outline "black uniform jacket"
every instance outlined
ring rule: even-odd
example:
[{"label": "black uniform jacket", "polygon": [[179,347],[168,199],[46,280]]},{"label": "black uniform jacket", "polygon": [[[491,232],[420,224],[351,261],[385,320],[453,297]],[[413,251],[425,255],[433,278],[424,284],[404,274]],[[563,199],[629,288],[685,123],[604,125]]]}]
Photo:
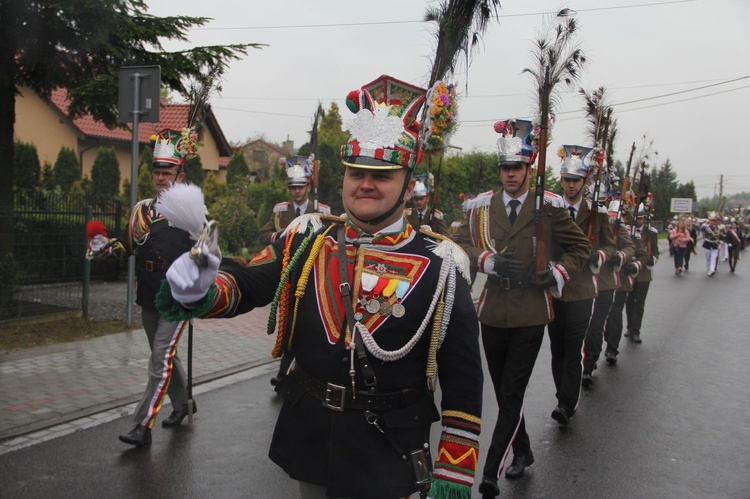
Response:
[{"label": "black uniform jacket", "polygon": [[[352,288],[354,310],[380,348],[387,351],[407,350],[404,354],[385,361],[376,357],[367,349],[377,380],[377,392],[395,392],[412,387],[423,395],[405,406],[376,412],[378,423],[404,452],[421,448],[429,439],[429,426],[441,418],[430,391],[426,389],[426,375],[433,325],[438,315],[430,308],[439,285],[443,260],[438,247],[464,253],[452,242],[435,240],[405,224],[403,232],[373,240],[347,224],[347,279]],[[215,284],[216,292],[207,316],[231,317],[271,303],[279,290],[277,325],[283,346],[295,356],[295,369],[320,382],[351,388],[351,357],[344,329],[346,315],[340,285],[337,233],[340,223],[328,220],[315,232],[321,239],[309,238],[314,229],[302,234],[287,233],[247,262],[224,262]],[[415,491],[412,467],[404,463],[387,438],[365,420],[364,410],[331,410],[300,386],[293,372],[277,389],[284,398],[268,455],[294,479],[327,486],[328,494],[337,497],[378,498],[404,497]],[[442,396],[442,415],[444,428],[458,421],[466,431],[474,424],[477,435],[481,412],[482,373],[478,341],[478,322],[466,279],[459,273],[445,285],[446,315],[449,320],[435,338],[443,338],[435,359]],[[382,308],[372,314],[365,306],[371,300],[403,305],[404,313],[400,318]],[[356,389],[366,390],[357,359],[354,361]],[[421,328],[425,331],[410,349],[407,345]],[[285,279],[291,282],[288,295],[283,292]],[[375,281],[375,289],[366,290]]]}]

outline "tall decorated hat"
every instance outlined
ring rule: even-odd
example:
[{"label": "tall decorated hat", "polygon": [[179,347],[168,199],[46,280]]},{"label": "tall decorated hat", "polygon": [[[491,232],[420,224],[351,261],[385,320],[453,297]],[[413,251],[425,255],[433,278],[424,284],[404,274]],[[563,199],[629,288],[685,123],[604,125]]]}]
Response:
[{"label": "tall decorated hat", "polygon": [[414,198],[421,198],[427,196],[427,195],[430,191],[423,181],[418,181],[416,184],[412,195],[413,195]]},{"label": "tall decorated hat", "polygon": [[575,145],[563,145],[560,151],[562,162],[560,170],[560,174],[561,178],[587,178],[589,173],[588,156],[592,149],[588,147]]},{"label": "tall decorated hat", "polygon": [[425,100],[426,90],[383,74],[377,79],[348,94],[346,101],[347,107],[356,115],[350,127],[351,136],[347,143],[342,146],[341,157],[344,165],[372,169],[398,169],[403,167],[413,170],[421,162],[422,152],[418,142],[419,132],[418,114]]},{"label": "tall decorated hat", "polygon": [[535,156],[531,138],[532,126],[532,122],[527,120],[517,119],[500,120],[494,124],[494,130],[502,136],[497,140],[498,156],[498,161],[499,165],[516,163],[529,164],[533,163]]},{"label": "tall decorated hat", "polygon": [[160,167],[183,166],[187,157],[191,157],[197,154],[198,140],[194,129],[187,128],[182,131],[178,131],[170,129],[164,129],[151,138],[154,142],[153,158],[153,162],[152,166],[156,168]]},{"label": "tall decorated hat", "polygon": [[287,161],[288,167],[286,171],[287,175],[287,186],[304,186],[308,184],[313,174],[313,164],[315,156],[312,153],[309,157],[305,156],[297,156],[293,157],[294,163]]}]

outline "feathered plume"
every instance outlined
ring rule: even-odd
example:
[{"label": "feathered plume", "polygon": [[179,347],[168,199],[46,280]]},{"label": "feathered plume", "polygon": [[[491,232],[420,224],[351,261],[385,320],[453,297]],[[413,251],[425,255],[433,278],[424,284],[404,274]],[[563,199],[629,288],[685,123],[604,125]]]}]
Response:
[{"label": "feathered plume", "polygon": [[208,263],[208,256],[204,250],[222,257],[218,244],[218,227],[215,221],[208,221],[206,217],[208,213],[205,207],[203,194],[199,186],[191,184],[177,183],[159,195],[156,204],[156,209],[173,225],[188,232],[190,237],[197,242],[190,251],[190,257],[201,267],[206,267]]},{"label": "feathered plume", "polygon": [[499,0],[442,0],[438,6],[428,8],[423,20],[435,23],[436,48],[430,71],[427,99],[421,122],[420,143],[427,152],[437,152],[443,150],[447,144],[447,137],[456,130],[456,92],[453,84],[446,80],[452,77],[461,54],[466,54],[466,67],[470,66],[469,54],[479,41],[493,15],[497,16],[497,9],[500,5]]},{"label": "feathered plume", "polygon": [[497,14],[497,8],[501,6],[499,0],[442,0],[438,7],[428,8],[424,20],[437,23],[435,56],[431,69],[429,87],[433,86],[437,81],[442,80],[454,72],[459,56],[462,52],[466,54],[466,66],[469,67],[469,53],[479,42],[492,16]]},{"label": "feathered plume", "polygon": [[207,212],[202,191],[198,186],[192,184],[176,183],[159,195],[156,202],[156,208],[170,223],[178,228],[189,232],[192,239],[197,241],[207,226]]},{"label": "feathered plume", "polygon": [[[536,83],[536,95],[537,101],[534,115],[538,116],[547,103],[549,113],[553,114],[558,103],[558,83],[563,82],[570,87],[580,78],[580,72],[586,61],[584,53],[575,41],[578,28],[578,23],[572,10],[566,8],[559,11],[550,21],[545,31],[540,32],[536,40],[533,54],[535,66],[531,68],[525,68],[523,72],[532,75]],[[544,78],[548,70],[549,78]]]},{"label": "feathered plume", "polygon": [[95,236],[100,235],[107,237],[107,229],[105,225],[99,220],[92,220],[87,223],[87,229],[86,227],[88,241],[89,240],[93,239]]},{"label": "feathered plume", "polygon": [[[605,146],[608,141],[608,137],[604,137],[604,132],[608,124],[608,116],[611,117],[611,107],[607,105],[605,96],[606,90],[603,86],[590,93],[583,88],[579,89],[579,94],[583,96],[584,101],[585,117],[587,124],[586,132],[590,140],[593,147]],[[610,127],[612,122],[609,122]]]},{"label": "feathered plume", "polygon": [[185,95],[188,101],[188,115],[187,128],[193,128],[197,130],[202,125],[209,107],[208,101],[211,95],[214,91],[221,92],[222,88],[221,85],[224,69],[218,65],[206,69],[199,75],[189,81]]}]

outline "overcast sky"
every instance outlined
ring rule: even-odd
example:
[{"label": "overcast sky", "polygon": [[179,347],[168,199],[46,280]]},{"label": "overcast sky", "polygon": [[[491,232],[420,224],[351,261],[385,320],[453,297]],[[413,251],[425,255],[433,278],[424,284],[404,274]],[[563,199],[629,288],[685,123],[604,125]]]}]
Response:
[{"label": "overcast sky", "polygon": [[[746,157],[750,110],[750,0],[581,0],[563,3],[553,0],[504,0],[497,19],[491,23],[467,72],[463,71],[454,78],[460,89],[459,128],[451,143],[465,151],[495,151],[497,136],[492,126],[497,119],[530,116],[533,102],[532,80],[520,71],[531,65],[532,40],[550,13],[566,7],[576,10],[580,26],[578,39],[589,60],[578,86],[590,91],[605,86],[619,124],[619,139],[615,145],[615,157],[626,163],[632,142],[638,145],[637,156],[644,147],[644,135],[653,142],[652,155],[660,165],[669,158],[681,182],[695,181],[699,198],[717,193],[722,173],[725,195],[750,190],[750,158]],[[421,22],[429,2],[420,0],[383,0],[365,2],[357,0],[181,0],[147,0],[150,14],[204,16],[214,20],[189,34],[192,45],[258,42],[269,45],[232,64],[221,93],[210,100],[227,139],[238,143],[261,134],[278,144],[290,137],[298,147],[306,142],[318,100],[327,110],[332,100],[338,103],[346,127],[353,116],[343,104],[347,93],[384,73],[421,86],[427,83],[434,42],[433,24]],[[581,98],[575,91],[562,93],[547,163],[556,165],[555,153],[562,144],[587,145]]]}]

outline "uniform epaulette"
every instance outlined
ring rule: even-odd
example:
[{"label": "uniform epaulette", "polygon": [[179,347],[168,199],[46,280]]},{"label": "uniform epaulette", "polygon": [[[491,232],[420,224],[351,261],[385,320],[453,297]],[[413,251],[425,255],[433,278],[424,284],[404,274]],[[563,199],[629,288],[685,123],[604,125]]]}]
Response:
[{"label": "uniform epaulette", "polygon": [[487,191],[478,195],[473,199],[469,200],[467,203],[467,210],[471,210],[490,206],[492,198],[495,192],[491,191]]},{"label": "uniform epaulette", "polygon": [[463,220],[456,220],[451,223],[451,227],[455,228],[461,226],[461,225],[463,222]]},{"label": "uniform epaulette", "polygon": [[469,283],[471,282],[470,271],[470,262],[468,256],[461,247],[446,236],[427,230],[424,226],[419,229],[420,233],[424,235],[440,242],[432,252],[444,259],[450,256],[455,264],[457,269],[461,274]]},{"label": "uniform epaulette", "polygon": [[288,201],[284,202],[281,202],[277,204],[273,207],[273,212],[276,213],[281,212],[285,212],[288,210],[289,206],[291,203]]},{"label": "uniform epaulette", "polygon": [[330,206],[319,202],[318,205],[318,210],[321,214],[330,215],[331,211]]},{"label": "uniform epaulette", "polygon": [[544,201],[545,205],[549,205],[554,207],[565,208],[565,203],[563,197],[549,191],[544,191]]},{"label": "uniform epaulette", "polygon": [[411,216],[413,210],[411,209],[413,208],[405,208],[404,211],[404,216]]},{"label": "uniform epaulette", "polygon": [[650,225],[649,230],[653,233],[658,234],[658,230],[655,227],[651,226]]},{"label": "uniform epaulette", "polygon": [[444,219],[444,214],[440,211],[436,209],[434,209],[433,212],[433,217],[437,219],[442,220]]}]

